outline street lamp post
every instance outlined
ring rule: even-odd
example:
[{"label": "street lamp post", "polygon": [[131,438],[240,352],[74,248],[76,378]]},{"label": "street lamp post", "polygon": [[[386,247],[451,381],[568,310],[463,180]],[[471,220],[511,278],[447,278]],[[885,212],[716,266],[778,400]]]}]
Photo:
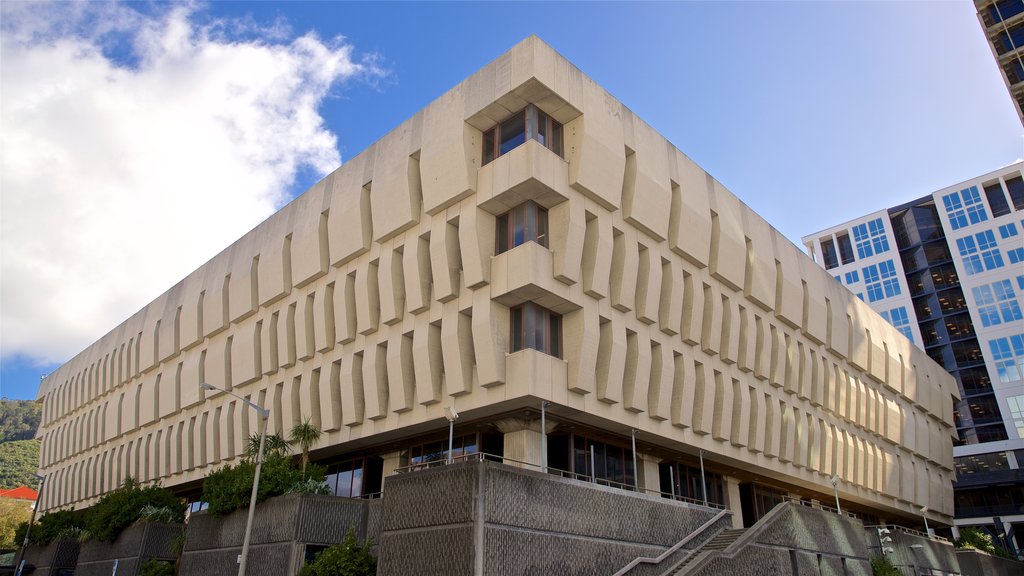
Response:
[{"label": "street lamp post", "polygon": [[930,509],[926,506],[920,509],[924,522],[925,528],[925,532],[929,539],[931,539],[931,534],[927,519],[927,514]]},{"label": "street lamp post", "polygon": [[16,576],[21,576],[24,568],[24,554],[29,543],[29,539],[31,528],[34,523],[37,510],[41,504],[43,492],[45,485],[45,477],[36,474],[32,474],[40,481],[40,488],[37,494],[36,504],[33,509],[29,524],[28,524],[22,546],[18,553],[19,559],[15,564],[17,568]]},{"label": "street lamp post", "polygon": [[836,474],[830,478],[830,480],[834,488],[834,492],[837,512],[842,515],[838,493],[838,486],[839,478]]},{"label": "street lamp post", "polygon": [[445,415],[449,423],[449,436],[448,451],[446,461],[447,465],[453,463],[453,436],[454,422],[458,419],[459,415],[453,406],[449,406],[444,409]]},{"label": "street lamp post", "polygon": [[223,392],[240,400],[249,407],[257,411],[261,419],[260,434],[260,441],[257,456],[256,466],[250,499],[247,521],[244,535],[242,551],[239,557],[239,576],[245,576],[247,565],[249,549],[257,495],[264,455],[267,426],[270,411],[234,393],[217,387],[207,383],[200,383],[200,389]]}]

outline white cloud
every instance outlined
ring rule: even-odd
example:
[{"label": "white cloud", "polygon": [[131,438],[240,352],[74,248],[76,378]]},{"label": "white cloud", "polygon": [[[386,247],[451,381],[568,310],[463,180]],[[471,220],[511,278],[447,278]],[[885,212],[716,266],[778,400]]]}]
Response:
[{"label": "white cloud", "polygon": [[382,75],[370,60],[358,60],[344,39],[324,40],[311,33],[292,38],[280,23],[262,30],[244,21],[197,24],[195,7],[178,5],[149,15],[116,3],[3,3],[0,74],[0,349],[4,358],[20,355],[42,361],[63,361],[92,342],[272,213],[284,200],[298,170],[307,168],[324,174],[340,164],[336,136],[326,128],[318,107],[339,82]]}]

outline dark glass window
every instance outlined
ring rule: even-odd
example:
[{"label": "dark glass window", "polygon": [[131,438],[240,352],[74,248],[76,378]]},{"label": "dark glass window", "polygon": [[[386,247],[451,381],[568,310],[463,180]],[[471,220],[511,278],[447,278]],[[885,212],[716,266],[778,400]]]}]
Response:
[{"label": "dark glass window", "polygon": [[533,303],[529,302],[511,309],[511,353],[524,349],[533,349],[557,357],[561,358],[561,316]]},{"label": "dark glass window", "polygon": [[854,262],[855,259],[852,244],[848,234],[844,234],[837,236],[840,257],[843,264],[848,264]]},{"label": "dark glass window", "polygon": [[990,25],[1004,21],[1024,11],[1024,0],[998,0],[988,6],[988,17],[985,25]]},{"label": "dark glass window", "polygon": [[997,39],[994,43],[998,54],[1001,55],[1019,48],[1024,47],[1024,23],[1019,23],[998,34]]},{"label": "dark glass window", "polygon": [[933,202],[928,202],[900,212],[891,213],[891,219],[898,247],[902,249],[925,242],[941,239],[944,235],[938,215]]},{"label": "dark glass window", "polygon": [[363,480],[365,463],[363,458],[357,458],[328,466],[325,481],[335,496],[348,497],[358,497],[363,495]]},{"label": "dark glass window", "polygon": [[957,379],[959,380],[961,387],[965,394],[975,394],[987,391],[991,392],[991,380],[985,367],[978,367],[960,370],[957,374]]},{"label": "dark glass window", "polygon": [[497,218],[496,225],[496,254],[501,254],[528,241],[533,241],[548,248],[548,211],[532,201],[527,201]]},{"label": "dark glass window", "polygon": [[985,186],[984,188],[986,196],[994,217],[998,217],[1010,213],[1010,209],[1002,188],[999,182]]},{"label": "dark glass window", "polygon": [[1024,80],[1024,67],[1019,60],[1013,58],[1003,63],[1003,70],[1011,84],[1016,84]]},{"label": "dark glass window", "polygon": [[1024,210],[1024,179],[1019,176],[1005,180],[1005,183],[1015,210]]},{"label": "dark glass window", "polygon": [[[631,448],[596,441],[581,435],[573,434],[573,473],[581,475],[591,477],[598,483],[617,484],[621,487],[630,488],[634,486],[634,473]],[[591,466],[591,452],[593,452],[593,470]]]},{"label": "dark glass window", "polygon": [[483,142],[482,165],[487,164],[499,156],[507,153],[530,139],[537,141],[560,156],[562,155],[563,126],[532,104],[495,126],[483,133]]},{"label": "dark glass window", "polygon": [[[674,484],[674,492],[675,496],[703,502],[704,493],[701,488],[701,468],[673,462],[659,464],[659,471],[660,484],[663,492],[673,493],[670,487]],[[716,473],[705,470],[704,478],[708,502],[725,505],[724,485],[722,476]]]},{"label": "dark glass window", "polygon": [[826,270],[827,269],[831,269],[839,266],[835,245],[832,239],[828,238],[821,241],[822,253]]},{"label": "dark glass window", "polygon": [[[445,438],[410,447],[408,453],[408,462],[410,466],[418,466],[429,467],[435,465],[439,465],[447,459],[448,445],[448,439]],[[474,454],[478,452],[479,440],[477,432],[463,435],[455,435],[452,439],[452,457],[457,458],[466,454]]]}]

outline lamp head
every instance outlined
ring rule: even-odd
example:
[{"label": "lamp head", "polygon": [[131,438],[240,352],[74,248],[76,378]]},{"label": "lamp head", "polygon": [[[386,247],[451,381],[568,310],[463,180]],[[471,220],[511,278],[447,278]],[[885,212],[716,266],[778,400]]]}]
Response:
[{"label": "lamp head", "polygon": [[835,486],[838,484],[840,479],[839,478],[837,475],[835,475],[830,478],[830,482]]},{"label": "lamp head", "polygon": [[214,390],[217,388],[216,387],[210,384],[204,382],[199,384],[199,388],[203,390]]},{"label": "lamp head", "polygon": [[929,512],[929,508],[926,506],[925,506],[921,508],[920,511],[922,514],[926,514]]},{"label": "lamp head", "polygon": [[454,406],[449,406],[444,408],[445,417],[449,422],[453,422],[458,419],[459,415],[457,411],[455,410]]}]

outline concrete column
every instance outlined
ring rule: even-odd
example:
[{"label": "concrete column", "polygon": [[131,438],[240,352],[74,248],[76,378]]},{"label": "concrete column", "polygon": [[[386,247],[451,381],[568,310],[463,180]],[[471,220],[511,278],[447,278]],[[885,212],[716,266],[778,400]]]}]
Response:
[{"label": "concrete column", "polygon": [[386,481],[387,477],[395,474],[395,470],[401,466],[401,459],[402,451],[394,451],[382,455],[383,460],[382,485],[382,493],[386,485]]},{"label": "concrete column", "polygon": [[663,490],[660,484],[659,465],[660,459],[638,451],[637,457],[638,475],[640,490],[650,494],[656,494],[663,491],[668,492],[671,490],[667,487]]},{"label": "concrete column", "polygon": [[[507,418],[494,423],[504,436],[504,464],[540,471],[542,460],[541,452],[542,448],[542,437],[539,419]],[[555,428],[556,424],[549,419],[546,423],[549,433]]]},{"label": "concrete column", "polygon": [[739,479],[728,476],[724,476],[726,492],[726,503],[729,510],[732,511],[732,527],[738,529],[743,527],[743,517],[741,499],[739,485]]}]

